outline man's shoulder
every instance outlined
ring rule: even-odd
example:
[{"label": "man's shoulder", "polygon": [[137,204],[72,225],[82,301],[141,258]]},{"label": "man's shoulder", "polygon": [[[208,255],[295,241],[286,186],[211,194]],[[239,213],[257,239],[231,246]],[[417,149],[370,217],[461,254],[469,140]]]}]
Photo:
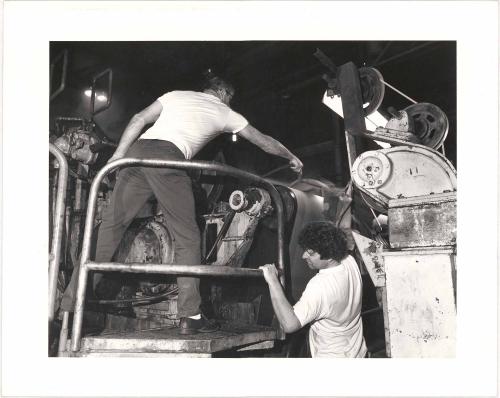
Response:
[{"label": "man's shoulder", "polygon": [[160,99],[174,99],[185,100],[189,101],[190,100],[194,100],[201,101],[205,103],[212,103],[215,105],[229,109],[231,109],[226,105],[220,101],[220,99],[215,96],[211,94],[199,91],[187,90],[173,90],[168,92],[167,92],[160,97]]},{"label": "man's shoulder", "polygon": [[203,104],[206,106],[211,103],[217,105],[214,97],[202,92],[197,91],[181,90],[173,90],[167,92],[158,98],[158,101],[163,105],[167,105],[172,106],[176,104],[186,103],[191,105],[198,104]]},{"label": "man's shoulder", "polygon": [[314,286],[316,286],[319,284],[321,284],[322,276],[320,273],[316,273],[308,282],[306,286],[306,289],[314,289]]},{"label": "man's shoulder", "polygon": [[349,254],[341,261],[342,264],[355,268],[359,270],[358,264],[353,256]]},{"label": "man's shoulder", "polygon": [[173,91],[169,91],[163,94],[162,97],[167,96],[193,96],[204,95],[204,93],[196,91],[188,90],[171,90]]}]

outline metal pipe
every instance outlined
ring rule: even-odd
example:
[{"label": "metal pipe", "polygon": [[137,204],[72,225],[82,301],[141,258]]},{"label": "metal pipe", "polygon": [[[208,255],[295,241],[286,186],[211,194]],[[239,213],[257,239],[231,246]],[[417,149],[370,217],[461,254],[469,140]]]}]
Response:
[{"label": "metal pipe", "polygon": [[[109,108],[111,104],[112,87],[112,83],[113,73],[111,68],[108,68],[103,71],[94,77],[92,82],[91,103],[91,111],[92,117],[99,113]],[[95,111],[95,101],[96,91],[95,91],[97,80],[101,78],[106,75],[109,75],[108,82],[107,100],[106,105],[101,108],[97,111]]]},{"label": "metal pipe", "polygon": [[51,154],[55,156],[59,164],[56,203],[54,215],[53,233],[51,245],[51,249],[49,263],[49,319],[51,322],[54,318],[55,308],[55,300],[60,259],[62,235],[65,215],[65,204],[68,175],[68,163],[63,153],[53,144],[49,142],[49,150]]},{"label": "metal pipe", "polygon": [[[53,231],[53,229],[55,222],[56,203],[57,199],[57,183],[55,182],[57,179],[59,174],[59,170],[58,170],[54,173],[54,177],[52,181],[52,186],[50,194],[50,204],[51,206],[49,210],[50,211],[50,215],[49,219],[50,223],[49,227],[49,231]],[[52,236],[50,236],[50,245],[52,245]]]},{"label": "metal pipe", "polygon": [[[123,158],[112,162],[104,166],[95,177],[90,188],[85,225],[80,264],[80,277],[78,281],[73,327],[72,342],[71,347],[72,351],[78,351],[80,343],[84,304],[84,296],[86,288],[87,270],[87,266],[90,256],[90,249],[93,230],[93,224],[95,216],[97,198],[101,182],[108,173],[117,167],[128,166],[165,167],[180,169],[198,169],[214,171],[223,174],[243,179],[249,181],[266,188],[272,198],[277,214],[277,226],[278,244],[277,253],[278,257],[277,262],[277,267],[281,272],[280,281],[285,288],[284,267],[284,215],[283,206],[280,195],[274,186],[267,180],[253,174],[225,165],[215,162],[193,161],[180,161],[149,159]],[[105,266],[105,270],[110,269]]]},{"label": "metal pipe", "polygon": [[61,81],[59,86],[50,96],[50,101],[57,97],[65,88],[67,72],[68,58],[68,53],[65,48],[62,53],[58,55],[50,65],[50,82],[52,85],[53,79],[53,73],[55,68],[56,62],[57,64],[62,57],[62,59]]},{"label": "metal pipe", "polygon": [[226,266],[206,265],[181,265],[175,264],[133,263],[122,264],[106,262],[102,263],[94,262],[86,262],[87,270],[132,273],[143,273],[177,275],[202,276],[242,277],[263,277],[263,272],[259,269],[235,268]]},{"label": "metal pipe", "polygon": [[284,225],[283,206],[280,195],[274,186],[267,180],[253,174],[225,165],[216,162],[194,161],[180,161],[149,159],[122,158],[108,164],[101,169],[94,179],[91,186],[88,202],[82,250],[81,263],[85,263],[89,260],[90,254],[90,245],[95,214],[95,206],[101,181],[110,171],[118,167],[127,166],[166,167],[181,169],[200,169],[218,172],[227,175],[240,178],[257,184],[267,188],[273,201],[277,213],[278,223],[278,267],[284,269],[284,252],[283,248],[284,238]]},{"label": "metal pipe", "polygon": [[81,263],[79,271],[76,293],[75,312],[74,312],[72,333],[71,340],[71,351],[75,352],[79,350],[81,335],[82,328],[83,316],[85,293],[87,287],[88,271],[86,263]]}]

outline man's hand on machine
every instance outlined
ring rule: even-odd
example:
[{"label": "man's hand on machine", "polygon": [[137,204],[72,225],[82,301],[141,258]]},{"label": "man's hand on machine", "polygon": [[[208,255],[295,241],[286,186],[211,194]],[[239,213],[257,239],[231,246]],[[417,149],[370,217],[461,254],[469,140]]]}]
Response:
[{"label": "man's hand on machine", "polygon": [[279,283],[279,278],[278,280],[279,272],[277,268],[276,268],[275,264],[267,264],[263,266],[258,267],[263,271],[263,275],[265,279],[268,284]]},{"label": "man's hand on machine", "polygon": [[289,163],[292,170],[298,173],[302,172],[303,164],[296,156],[295,158],[291,159]]}]

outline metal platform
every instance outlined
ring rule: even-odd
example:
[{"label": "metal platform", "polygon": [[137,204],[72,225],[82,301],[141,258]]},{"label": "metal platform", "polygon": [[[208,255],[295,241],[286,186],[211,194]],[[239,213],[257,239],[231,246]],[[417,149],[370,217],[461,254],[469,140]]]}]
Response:
[{"label": "metal platform", "polygon": [[211,333],[200,333],[192,335],[180,335],[178,327],[167,327],[129,332],[121,332],[105,333],[98,336],[84,337],[81,342],[81,350],[75,355],[80,357],[93,356],[122,356],[157,357],[161,356],[168,357],[211,357],[213,353],[233,349],[247,350],[252,349],[263,349],[272,348],[277,337],[277,331],[269,327],[250,325],[239,326],[223,324],[219,331]]}]

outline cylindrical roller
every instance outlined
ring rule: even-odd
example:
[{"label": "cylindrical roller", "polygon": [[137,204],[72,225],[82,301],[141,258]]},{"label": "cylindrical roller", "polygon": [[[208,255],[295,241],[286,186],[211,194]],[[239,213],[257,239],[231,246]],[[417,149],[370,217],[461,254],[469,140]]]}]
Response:
[{"label": "cylindrical roller", "polygon": [[260,216],[267,213],[270,208],[270,204],[271,202],[269,194],[264,190],[259,188],[248,188],[244,192],[237,190],[232,193],[229,200],[230,207],[235,211],[239,212],[244,211],[250,216]]},{"label": "cylindrical roller", "polygon": [[231,209],[238,212],[244,210],[248,204],[248,203],[243,192],[239,190],[235,190],[231,195],[229,199],[229,202]]}]

